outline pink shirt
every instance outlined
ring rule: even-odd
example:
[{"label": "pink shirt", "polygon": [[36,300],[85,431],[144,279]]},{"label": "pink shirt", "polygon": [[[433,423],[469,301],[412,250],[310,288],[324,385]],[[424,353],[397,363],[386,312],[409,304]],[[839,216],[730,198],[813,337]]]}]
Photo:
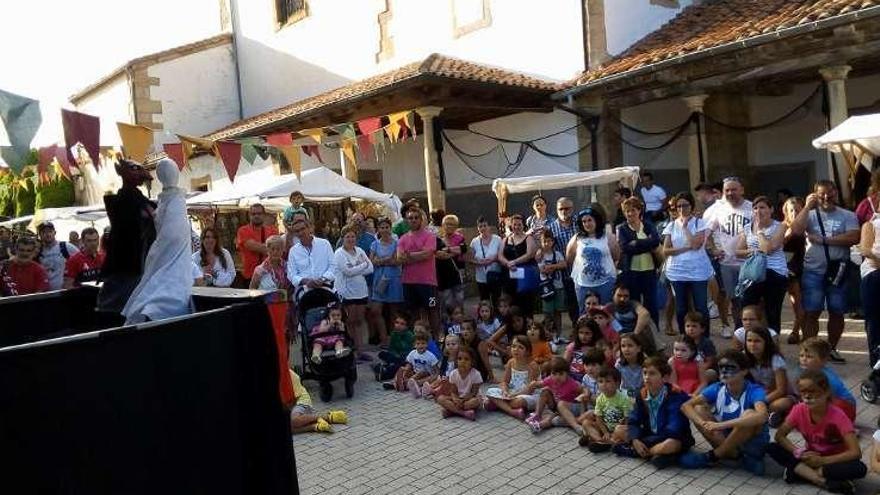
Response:
[{"label": "pink shirt", "polygon": [[469,393],[474,385],[482,384],[483,380],[480,373],[474,368],[472,368],[466,377],[461,377],[458,368],[452,371],[449,376],[449,382],[456,386],[458,391],[459,397],[463,397]]},{"label": "pink shirt", "polygon": [[575,380],[569,376],[564,382],[560,383],[554,378],[551,376],[544,379],[542,383],[544,387],[551,391],[557,401],[574,402],[580,392],[580,384]]},{"label": "pink shirt", "polygon": [[435,234],[425,229],[418,232],[408,232],[401,237],[398,242],[398,253],[409,253],[423,251],[427,251],[431,253],[426,259],[418,262],[409,263],[402,265],[402,284],[420,284],[437,286],[437,277],[435,264],[436,238]]},{"label": "pink shirt", "polygon": [[845,436],[854,432],[853,423],[839,407],[833,405],[829,405],[825,415],[819,423],[813,423],[808,407],[803,403],[798,403],[792,409],[785,421],[800,432],[806,441],[807,449],[823,456],[838,454],[846,450]]}]

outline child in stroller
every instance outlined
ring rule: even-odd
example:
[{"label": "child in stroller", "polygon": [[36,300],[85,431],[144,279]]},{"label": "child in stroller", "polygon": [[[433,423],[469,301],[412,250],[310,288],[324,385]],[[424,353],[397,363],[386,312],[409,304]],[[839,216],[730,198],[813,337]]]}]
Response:
[{"label": "child in stroller", "polygon": [[342,320],[343,314],[341,305],[338,303],[333,303],[328,309],[327,318],[321,320],[318,324],[314,326],[310,332],[310,337],[313,339],[311,360],[316,364],[320,364],[322,359],[322,354],[325,348],[334,348],[336,358],[341,358],[346,356],[352,351],[347,347],[345,347],[345,338],[346,334],[344,324]]}]

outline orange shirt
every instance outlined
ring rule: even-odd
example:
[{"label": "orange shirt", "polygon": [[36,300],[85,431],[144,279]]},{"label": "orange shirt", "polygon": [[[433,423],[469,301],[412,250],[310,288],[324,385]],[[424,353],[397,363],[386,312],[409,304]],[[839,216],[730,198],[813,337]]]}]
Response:
[{"label": "orange shirt", "polygon": [[541,341],[532,344],[532,360],[539,364],[549,361],[553,356],[549,342],[545,341]]},{"label": "orange shirt", "polygon": [[278,235],[276,227],[263,225],[259,227],[255,227],[251,224],[247,224],[239,227],[236,238],[236,245],[242,260],[242,274],[245,279],[251,279],[255,268],[264,260],[266,256],[260,253],[249,250],[245,246],[246,240],[253,240],[261,244],[265,244],[265,240],[273,235]]}]

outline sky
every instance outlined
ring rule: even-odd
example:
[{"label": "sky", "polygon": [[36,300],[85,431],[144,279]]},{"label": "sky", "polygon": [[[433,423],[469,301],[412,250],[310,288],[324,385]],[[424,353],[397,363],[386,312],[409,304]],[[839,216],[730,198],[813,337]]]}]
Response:
[{"label": "sky", "polygon": [[[0,51],[3,67],[0,71],[0,89],[40,101],[43,123],[32,145],[36,147],[54,143],[63,140],[60,121],[60,108],[74,108],[67,100],[70,96],[133,58],[212,36],[220,32],[219,10],[220,0],[43,0],[7,0],[0,3]],[[0,123],[0,145],[8,144]]]}]

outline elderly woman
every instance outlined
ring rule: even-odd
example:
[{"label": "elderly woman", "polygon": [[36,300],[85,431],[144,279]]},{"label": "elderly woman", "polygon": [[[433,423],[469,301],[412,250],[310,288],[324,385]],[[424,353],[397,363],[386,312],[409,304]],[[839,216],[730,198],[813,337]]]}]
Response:
[{"label": "elderly woman", "polygon": [[606,216],[601,206],[594,204],[580,211],[576,218],[578,233],[570,239],[566,249],[566,260],[572,268],[571,276],[574,281],[579,311],[583,313],[585,297],[590,290],[599,294],[601,304],[610,303],[617,276],[616,266],[620,253],[617,237],[613,234],[606,232]]},{"label": "elderly woman", "polygon": [[467,248],[464,236],[459,231],[459,218],[454,215],[446,215],[442,218],[440,229],[438,233],[438,248],[435,254],[439,293],[444,315],[452,307],[464,306],[464,287],[463,280],[464,258]]},{"label": "elderly woman", "polygon": [[228,250],[220,246],[218,231],[212,227],[206,227],[202,232],[200,238],[200,249],[192,255],[193,262],[200,270],[205,286],[230,287],[236,275],[235,267],[231,255]]},{"label": "elderly woman", "polygon": [[503,290],[512,297],[514,306],[518,306],[525,315],[532,316],[538,285],[538,271],[535,256],[537,245],[535,239],[524,232],[524,220],[522,215],[514,214],[508,218],[507,224],[510,233],[505,237],[502,250],[498,255],[498,260],[502,267],[508,269],[508,282],[504,285]]}]

